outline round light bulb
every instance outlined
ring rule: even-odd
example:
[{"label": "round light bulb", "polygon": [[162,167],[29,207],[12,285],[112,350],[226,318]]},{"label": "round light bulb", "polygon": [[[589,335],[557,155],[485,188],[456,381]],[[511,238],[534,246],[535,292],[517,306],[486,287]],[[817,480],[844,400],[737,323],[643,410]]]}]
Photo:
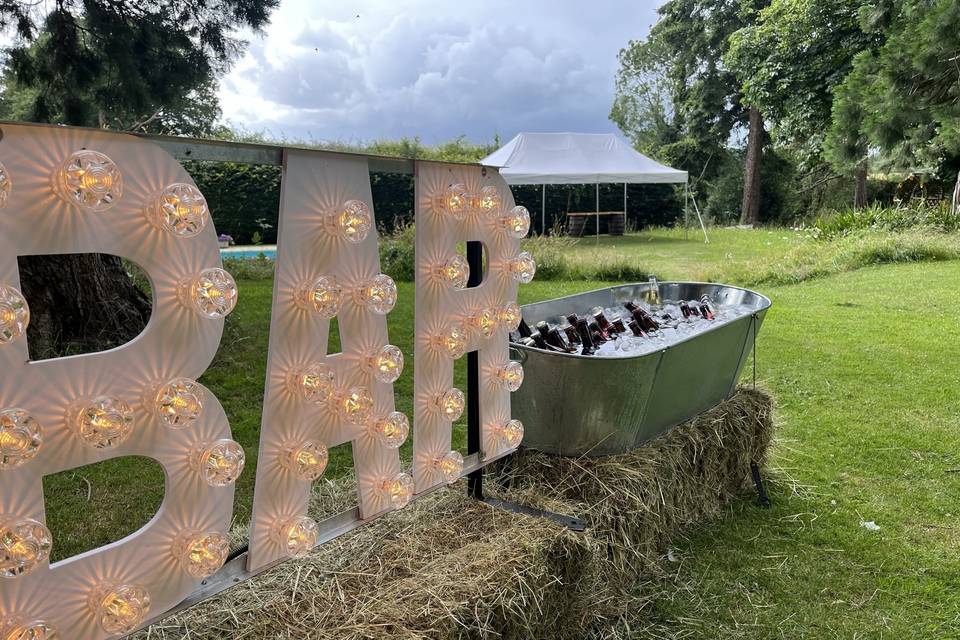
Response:
[{"label": "round light bulb", "polygon": [[56,627],[42,620],[30,620],[17,616],[11,616],[0,619],[0,640],[60,640],[61,636]]},{"label": "round light bulb", "polygon": [[454,323],[441,333],[434,336],[431,340],[431,344],[436,350],[445,354],[453,359],[457,359],[463,356],[467,349],[469,332],[463,324],[459,323]]},{"label": "round light bulb", "polygon": [[399,378],[402,373],[404,365],[404,357],[402,352],[397,346],[387,344],[367,357],[367,369],[372,372],[375,378],[380,382],[389,384],[394,382]]},{"label": "round light bulb", "polygon": [[181,303],[192,309],[202,317],[209,319],[222,319],[234,310],[237,303],[238,293],[236,284],[232,276],[226,271],[220,268],[208,268],[197,274],[183,279],[180,283],[178,292]]},{"label": "round light bulb", "polygon": [[524,377],[524,371],[521,363],[514,361],[509,361],[506,365],[497,371],[497,378],[502,386],[511,392],[515,392],[521,387]]},{"label": "round light bulb", "polygon": [[396,285],[392,278],[384,274],[378,274],[361,285],[355,292],[355,301],[377,315],[385,315],[393,309],[397,301],[398,293]]},{"label": "round light bulb", "polygon": [[245,453],[241,445],[230,439],[221,439],[201,446],[191,457],[191,465],[208,485],[215,487],[223,487],[233,484],[243,471],[245,464]]},{"label": "round light bulb", "polygon": [[516,331],[519,327],[522,316],[521,307],[515,302],[509,302],[497,310],[497,319],[503,329],[509,332]]},{"label": "round light bulb", "polygon": [[14,517],[10,518],[0,518],[0,578],[13,578],[28,574],[42,564],[48,561],[52,545],[52,537],[50,531],[39,521],[25,517]]},{"label": "round light bulb", "polygon": [[144,586],[133,584],[106,584],[100,586],[92,592],[90,599],[90,607],[94,614],[101,629],[109,635],[117,635],[130,633],[144,621],[149,611],[151,600],[148,590]]},{"label": "round light bulb", "polygon": [[11,408],[0,410],[0,470],[17,467],[33,459],[38,453],[43,441],[40,425],[32,416],[22,409]]},{"label": "round light bulb", "polygon": [[481,212],[486,215],[493,215],[498,214],[501,206],[501,197],[497,188],[492,185],[488,185],[481,188],[479,196],[478,206]]},{"label": "round light bulb", "polygon": [[302,558],[308,555],[317,543],[319,532],[318,524],[312,519],[306,516],[301,516],[284,521],[278,525],[274,538],[276,542],[281,545],[285,553],[291,558]]},{"label": "round light bulb", "polygon": [[116,164],[107,156],[95,151],[86,150],[75,152],[64,161],[53,175],[56,192],[68,203],[88,211],[99,212],[105,211],[114,205],[122,195],[123,183],[122,175]]},{"label": "round light bulb", "polygon": [[377,493],[382,497],[388,500],[394,509],[401,509],[408,505],[412,498],[414,491],[414,480],[407,474],[402,472],[383,480],[377,485]]},{"label": "round light bulb", "polygon": [[528,251],[523,251],[509,262],[509,272],[516,281],[526,284],[532,281],[536,272],[536,264],[532,255]]},{"label": "round light bulb", "polygon": [[356,386],[334,395],[335,410],[347,423],[358,425],[365,424],[370,418],[374,404],[374,400],[367,388]]},{"label": "round light bulb", "polygon": [[453,483],[462,475],[464,464],[463,456],[458,451],[451,451],[446,454],[434,460],[434,468],[442,474],[446,483]]},{"label": "round light bulb", "polygon": [[405,442],[408,436],[410,428],[409,420],[406,415],[397,411],[395,411],[373,422],[371,426],[371,432],[374,438],[381,444],[390,449],[397,449]]},{"label": "round light bulb", "polygon": [[192,426],[201,415],[206,395],[206,390],[202,385],[192,379],[180,377],[172,380],[149,387],[144,396],[143,404],[145,409],[157,418],[161,424],[172,429],[182,429]]},{"label": "round light bulb", "polygon": [[479,311],[470,317],[470,324],[483,338],[488,338],[494,335],[498,327],[497,311],[491,308],[487,308]]},{"label": "round light bulb", "polygon": [[321,276],[312,282],[301,285],[295,295],[295,302],[300,307],[314,312],[323,318],[332,318],[339,313],[342,300],[342,289],[334,276]]},{"label": "round light bulb", "polygon": [[6,207],[6,205],[12,190],[12,181],[9,173],[4,165],[0,162],[0,208]]},{"label": "round light bulb", "polygon": [[301,480],[311,482],[320,477],[327,467],[329,454],[326,446],[317,440],[308,440],[300,444],[288,447],[283,456],[283,465],[292,472]]},{"label": "round light bulb", "polygon": [[193,578],[206,578],[216,573],[225,563],[230,551],[230,542],[228,537],[218,532],[194,532],[179,536],[173,547],[173,554],[179,561],[184,571]]},{"label": "round light bulb", "polygon": [[332,217],[337,234],[345,240],[355,243],[362,242],[368,235],[373,225],[373,218],[369,207],[364,202],[357,200],[348,200]]},{"label": "round light bulb", "polygon": [[74,430],[83,443],[96,449],[105,449],[115,447],[127,440],[134,430],[134,413],[129,404],[119,398],[104,395],[75,402],[68,411],[68,423]]},{"label": "round light bulb", "polygon": [[445,214],[456,220],[460,221],[464,219],[468,211],[469,197],[464,184],[450,184],[436,200],[437,208]]},{"label": "round light bulb", "polygon": [[322,403],[329,400],[336,384],[336,376],[332,369],[324,363],[315,363],[294,370],[288,375],[287,384],[289,390],[309,402]]},{"label": "round light bulb", "polygon": [[467,286],[470,275],[470,269],[468,261],[463,256],[456,254],[450,258],[444,263],[436,267],[434,272],[439,280],[454,289],[463,289]]},{"label": "round light bulb", "polygon": [[461,417],[465,408],[465,396],[462,391],[456,388],[452,388],[436,397],[435,403],[443,417],[453,423]]},{"label": "round light bulb", "polygon": [[499,441],[507,448],[516,448],[521,442],[523,438],[524,430],[523,424],[519,420],[513,419],[503,425],[496,428],[496,433]]},{"label": "round light bulb", "polygon": [[145,207],[145,215],[154,225],[179,237],[193,237],[202,232],[209,218],[209,212],[207,203],[201,192],[193,185],[185,183],[175,183],[168,186],[154,196],[152,202]]},{"label": "round light bulb", "polygon": [[19,338],[25,334],[29,323],[30,315],[27,303],[21,292],[13,287],[5,285],[0,285],[0,346]]},{"label": "round light bulb", "polygon": [[518,239],[524,238],[529,232],[531,224],[531,218],[528,210],[524,207],[518,205],[507,211],[501,212],[498,218],[499,227],[509,236]]}]

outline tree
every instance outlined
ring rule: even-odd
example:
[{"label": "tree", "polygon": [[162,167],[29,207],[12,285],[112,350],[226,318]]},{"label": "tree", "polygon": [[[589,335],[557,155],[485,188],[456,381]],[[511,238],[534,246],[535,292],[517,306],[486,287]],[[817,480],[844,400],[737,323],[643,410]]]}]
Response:
[{"label": "tree", "polygon": [[[170,133],[207,134],[219,112],[213,91],[213,83],[245,47],[235,34],[241,26],[257,30],[266,25],[279,0],[67,0],[33,4],[0,0],[0,27],[15,30],[15,44],[7,50],[3,107],[15,116],[32,121]],[[61,353],[68,349],[97,350],[131,339],[141,331],[149,315],[149,301],[137,290],[117,257],[97,255],[87,256],[32,257],[21,260],[21,281],[32,311],[30,344],[34,356]]]}]

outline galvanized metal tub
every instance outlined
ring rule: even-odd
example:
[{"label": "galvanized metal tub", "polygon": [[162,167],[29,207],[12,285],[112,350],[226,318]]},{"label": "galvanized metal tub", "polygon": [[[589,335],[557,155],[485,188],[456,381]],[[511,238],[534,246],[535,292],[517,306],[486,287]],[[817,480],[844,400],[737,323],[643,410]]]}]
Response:
[{"label": "galvanized metal tub", "polygon": [[[512,396],[512,413],[525,424],[524,446],[549,453],[573,456],[601,456],[629,451],[721,402],[733,393],[771,300],[761,294],[734,286],[691,282],[661,282],[658,290],[663,300],[692,300],[706,294],[721,304],[744,304],[753,309],[752,314],[721,322],[710,329],[649,354],[617,357],[598,357],[558,353],[512,344],[513,356],[523,363],[525,374],[524,385]],[[571,312],[583,313],[596,306],[615,307],[626,301],[643,299],[654,285],[646,283],[617,286],[523,306],[523,317],[531,326],[542,320],[555,323]]]}]

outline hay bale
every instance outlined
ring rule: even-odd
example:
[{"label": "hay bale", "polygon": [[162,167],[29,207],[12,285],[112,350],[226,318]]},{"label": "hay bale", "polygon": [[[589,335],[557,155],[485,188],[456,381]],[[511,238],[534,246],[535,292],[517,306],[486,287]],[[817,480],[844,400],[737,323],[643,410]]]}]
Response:
[{"label": "hay bale", "polygon": [[[665,545],[686,525],[714,517],[748,480],[750,460],[762,462],[771,437],[770,399],[761,392],[741,390],[728,402],[669,432],[648,446],[628,454],[604,458],[568,459],[523,450],[493,473],[496,483],[487,481],[488,493],[538,507],[586,518],[591,523],[588,533],[578,535],[550,522],[498,510],[464,497],[465,483],[427,496],[404,509],[320,547],[305,560],[287,562],[204,603],[160,622],[135,637],[142,639],[285,638],[579,638],[604,631],[629,616],[634,618],[656,594],[660,573],[658,559]],[[355,489],[349,482],[322,485],[311,507],[311,513],[332,513],[346,506]]]}]

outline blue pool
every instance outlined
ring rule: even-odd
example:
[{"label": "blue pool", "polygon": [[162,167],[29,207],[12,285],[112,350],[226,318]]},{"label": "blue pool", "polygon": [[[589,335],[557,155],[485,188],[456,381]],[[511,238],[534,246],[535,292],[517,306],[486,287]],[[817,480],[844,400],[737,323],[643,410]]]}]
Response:
[{"label": "blue pool", "polygon": [[242,247],[233,247],[226,249],[220,249],[221,259],[254,259],[258,258],[262,255],[271,260],[275,259],[276,255],[276,246],[246,246]]}]

